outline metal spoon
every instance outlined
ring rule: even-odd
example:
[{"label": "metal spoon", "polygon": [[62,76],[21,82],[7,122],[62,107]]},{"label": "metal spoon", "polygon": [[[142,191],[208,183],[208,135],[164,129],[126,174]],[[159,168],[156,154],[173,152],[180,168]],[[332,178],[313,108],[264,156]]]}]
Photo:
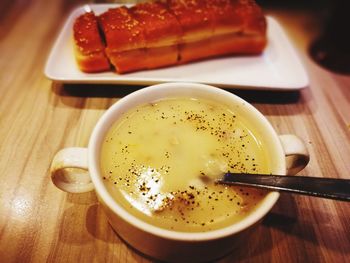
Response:
[{"label": "metal spoon", "polygon": [[319,177],[293,176],[288,176],[265,174],[254,174],[232,173],[226,173],[222,178],[215,181],[216,183],[232,185],[239,185],[263,188],[271,190],[287,192],[332,199],[344,201],[350,201],[350,180],[346,179],[321,178]]}]

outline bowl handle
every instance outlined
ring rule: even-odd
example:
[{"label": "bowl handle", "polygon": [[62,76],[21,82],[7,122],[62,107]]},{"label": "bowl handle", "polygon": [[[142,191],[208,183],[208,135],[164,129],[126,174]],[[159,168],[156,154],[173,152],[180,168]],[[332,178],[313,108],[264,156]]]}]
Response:
[{"label": "bowl handle", "polygon": [[289,134],[285,134],[283,135],[279,135],[280,140],[285,153],[286,161],[286,171],[287,175],[294,175],[306,167],[310,159],[310,157],[307,149],[305,144],[300,138],[295,135]]},{"label": "bowl handle", "polygon": [[90,175],[88,169],[88,152],[87,148],[75,147],[68,147],[70,148],[65,148],[57,152],[53,159],[50,169],[51,179],[55,186],[64,191],[71,193],[82,193],[90,191],[94,189],[94,186],[91,180]]}]

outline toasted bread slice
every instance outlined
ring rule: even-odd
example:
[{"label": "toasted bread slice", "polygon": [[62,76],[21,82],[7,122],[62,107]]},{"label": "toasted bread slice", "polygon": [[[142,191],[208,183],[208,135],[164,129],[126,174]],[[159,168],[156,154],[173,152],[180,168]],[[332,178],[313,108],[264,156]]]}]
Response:
[{"label": "toasted bread slice", "polygon": [[103,33],[104,33],[106,41],[106,53],[118,73],[124,73],[143,69],[147,69],[146,54],[145,50],[146,46],[143,29],[138,21],[131,15],[130,11],[127,7],[123,6],[117,8],[113,8],[104,13],[99,16],[99,22]]},{"label": "toasted bread slice", "polygon": [[147,68],[149,69],[162,67],[176,64],[179,56],[178,45],[182,35],[181,27],[176,18],[170,13],[168,11],[165,5],[160,2],[150,2],[146,3],[143,3],[136,5],[129,10],[133,16],[140,24],[144,34],[146,44]]},{"label": "toasted bread slice", "polygon": [[[250,55],[260,54],[266,46],[266,23],[265,18],[260,8],[252,0],[198,0],[190,1],[191,8],[188,9],[188,2],[183,2],[179,0],[168,0],[175,8],[178,19],[188,22],[189,24],[196,23],[197,39],[191,38],[191,41],[184,37],[180,45],[180,63],[185,63],[201,59],[205,59],[211,57],[235,54]],[[193,23],[189,20],[190,12],[198,13]],[[191,35],[193,30],[189,30],[187,34]],[[211,34],[208,32],[211,27]],[[185,9],[193,11],[183,11]]]},{"label": "toasted bread slice", "polygon": [[75,51],[75,55],[78,66],[83,72],[89,72],[87,73],[105,71],[110,69],[110,65],[108,60],[105,54],[105,47],[98,28],[97,19],[93,12],[87,12],[78,17],[75,21],[73,28],[74,43]]}]

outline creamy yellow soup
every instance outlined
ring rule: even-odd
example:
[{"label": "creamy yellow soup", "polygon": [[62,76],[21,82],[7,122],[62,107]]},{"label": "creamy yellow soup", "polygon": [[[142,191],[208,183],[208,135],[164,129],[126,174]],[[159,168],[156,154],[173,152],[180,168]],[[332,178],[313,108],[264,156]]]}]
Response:
[{"label": "creamy yellow soup", "polygon": [[210,231],[228,226],[240,220],[254,210],[266,193],[261,190],[216,184],[214,179],[221,176],[226,172],[269,173],[270,169],[266,148],[259,139],[259,135],[252,129],[254,125],[230,109],[210,101],[187,98],[171,98],[139,106],[126,113],[111,127],[104,140],[101,152],[101,169],[106,187],[116,201],[120,204],[131,214],[151,224],[167,229],[179,231],[194,232]]}]

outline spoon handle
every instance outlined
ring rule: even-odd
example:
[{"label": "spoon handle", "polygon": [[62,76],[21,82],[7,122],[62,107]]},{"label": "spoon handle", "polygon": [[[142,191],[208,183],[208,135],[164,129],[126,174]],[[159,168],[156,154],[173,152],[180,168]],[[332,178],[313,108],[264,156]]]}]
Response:
[{"label": "spoon handle", "polygon": [[350,180],[346,179],[321,178],[317,177],[293,176],[288,176],[260,174],[226,173],[222,179],[217,180],[218,183],[234,185],[242,185],[263,188],[271,190],[281,191],[326,198],[344,201],[350,201]]}]

